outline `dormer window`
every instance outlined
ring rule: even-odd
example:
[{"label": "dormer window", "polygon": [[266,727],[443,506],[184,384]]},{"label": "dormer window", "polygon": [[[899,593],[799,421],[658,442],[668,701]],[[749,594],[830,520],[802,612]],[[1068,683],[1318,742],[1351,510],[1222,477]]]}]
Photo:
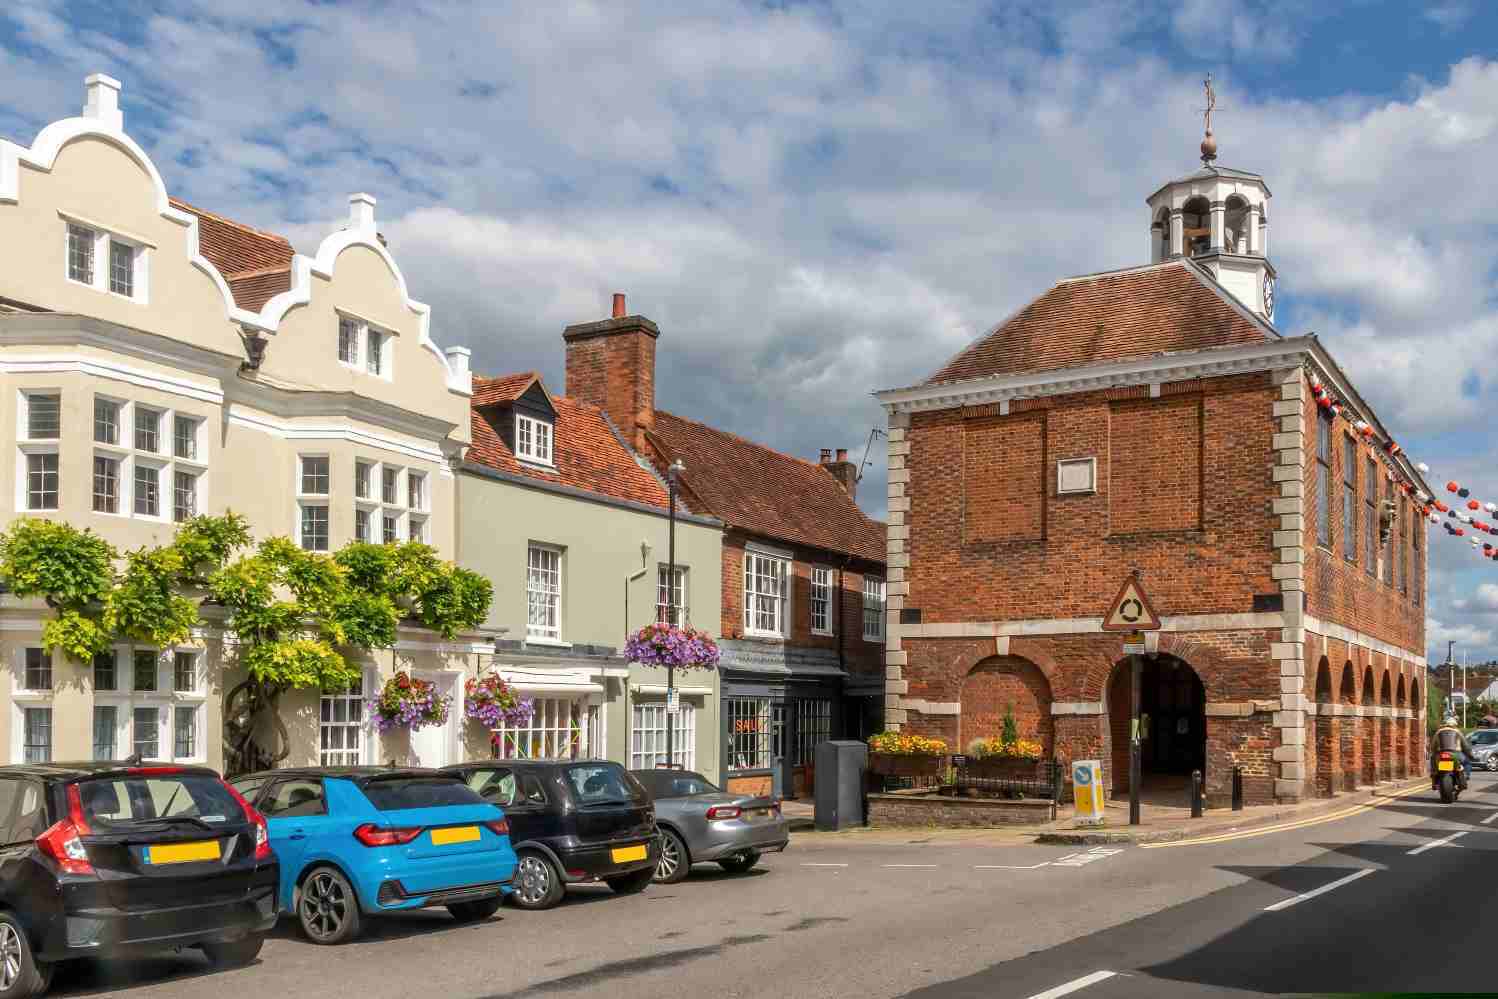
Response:
[{"label": "dormer window", "polygon": [[550,422],[516,412],[515,454],[520,459],[550,465],[554,463],[552,442],[553,426]]},{"label": "dormer window", "polygon": [[137,237],[128,237],[65,215],[66,243],[66,276],[69,281],[138,302],[145,302],[146,268],[146,249],[152,245]]}]

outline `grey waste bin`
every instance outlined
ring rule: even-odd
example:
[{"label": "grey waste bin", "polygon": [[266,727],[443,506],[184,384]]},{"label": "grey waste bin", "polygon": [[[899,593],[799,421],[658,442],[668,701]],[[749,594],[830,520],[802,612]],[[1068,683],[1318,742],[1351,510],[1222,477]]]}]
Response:
[{"label": "grey waste bin", "polygon": [[848,740],[833,740],[815,746],[815,828],[832,831],[863,825],[865,821],[864,808],[864,788],[867,763],[867,746],[864,742]]}]

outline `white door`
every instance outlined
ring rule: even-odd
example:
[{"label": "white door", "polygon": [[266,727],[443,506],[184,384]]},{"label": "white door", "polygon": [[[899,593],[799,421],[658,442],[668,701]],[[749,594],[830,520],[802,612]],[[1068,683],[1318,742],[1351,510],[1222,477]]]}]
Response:
[{"label": "white door", "polygon": [[436,683],[439,695],[452,697],[448,719],[443,725],[424,727],[411,733],[411,765],[425,767],[441,767],[457,761],[453,757],[453,749],[461,708],[455,696],[457,688],[457,675],[448,673],[423,674],[420,678]]}]

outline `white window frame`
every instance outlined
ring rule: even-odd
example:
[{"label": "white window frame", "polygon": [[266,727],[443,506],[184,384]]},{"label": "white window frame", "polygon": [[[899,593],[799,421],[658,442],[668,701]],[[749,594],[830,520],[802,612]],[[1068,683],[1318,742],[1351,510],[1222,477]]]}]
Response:
[{"label": "white window frame", "polygon": [[[57,444],[18,444],[16,510],[44,512],[60,510],[63,482],[60,449]],[[57,459],[57,503],[52,506],[32,506],[30,502],[30,457],[51,455]]]},{"label": "white window frame", "polygon": [[[113,449],[125,450],[129,446],[121,442],[127,426],[126,418],[127,400],[96,392],[93,396],[93,406],[90,415],[90,439],[96,445]],[[114,421],[115,439],[111,441],[102,441],[97,437],[98,419],[98,409],[100,402],[114,407]]]},{"label": "white window frame", "polygon": [[[393,379],[393,345],[397,336],[394,331],[351,314],[339,311],[337,315],[338,325],[335,331],[335,355],[339,364],[351,371],[388,381]],[[345,324],[352,327],[354,337],[352,359],[345,359],[341,354]],[[379,367],[375,370],[369,369],[373,345],[378,345],[379,355]]]},{"label": "white window frame", "polygon": [[555,468],[555,428],[553,422],[517,412],[515,414],[515,456],[521,461]]},{"label": "white window frame", "polygon": [[573,739],[571,709],[575,704],[579,718],[576,759],[604,756],[606,741],[603,708],[597,695],[583,693],[571,695],[547,692],[530,695],[522,687],[519,692],[523,696],[531,696],[533,712],[524,724],[513,726],[502,723],[494,732],[499,739],[501,757],[516,757],[536,759],[570,759]]},{"label": "white window frame", "polygon": [[[810,569],[810,611],[811,633],[820,636],[833,636],[834,606],[834,571],[831,567],[813,564]],[[818,612],[819,589],[826,592],[820,597],[824,604],[820,622]]]},{"label": "white window frame", "polygon": [[[149,300],[150,251],[156,246],[148,240],[105,228],[96,223],[60,212],[63,222],[63,277],[70,284],[89,288],[115,298],[139,304],[147,304]],[[112,277],[113,263],[112,242],[130,248],[132,253],[131,274],[131,289],[128,294],[114,291]],[[71,248],[74,228],[91,240],[91,272],[86,281],[72,275]]]},{"label": "white window frame", "polygon": [[[354,498],[355,513],[366,512],[370,522],[369,544],[397,543],[412,536],[412,527],[414,522],[418,537],[424,540],[429,536],[431,474],[426,470],[365,458],[356,458],[355,484],[354,493],[358,493],[358,469],[367,467],[369,474],[369,495]],[[412,512],[404,504],[409,500],[410,480],[413,476],[420,479],[422,499],[427,509]],[[386,502],[385,481],[387,473],[394,476],[392,490],[393,500]],[[393,531],[387,540],[385,533],[385,521],[387,517],[393,520]]]},{"label": "white window frame", "polygon": [[[367,668],[361,675],[361,687],[352,692],[320,693],[318,713],[318,748],[320,764],[324,766],[362,765],[374,762],[372,757],[374,737],[365,703],[369,691],[378,689],[378,678]],[[343,738],[345,747],[330,749],[324,748],[324,732],[333,729],[358,732],[359,746],[351,751],[346,746],[346,734]],[[344,720],[324,719],[324,709],[331,716],[336,716],[338,703],[345,704]],[[348,721],[353,704],[358,704],[360,717],[357,721]]]},{"label": "white window frame", "polygon": [[[793,573],[793,558],[791,553],[757,546],[751,546],[744,549],[743,604],[744,629],[745,635],[782,639],[788,637],[791,628],[790,601],[790,578]],[[770,627],[762,626],[755,602],[761,598],[771,600],[770,612],[772,619]],[[769,590],[762,592],[754,585],[767,575],[773,576],[778,573],[778,593]],[[768,574],[762,571],[765,566],[775,566],[774,572]]]},{"label": "white window frame", "polygon": [[[171,504],[172,508],[171,519],[176,523],[181,523],[201,513],[200,496],[200,483],[202,472],[190,467],[180,467],[174,464],[171,471]],[[177,483],[178,477],[183,475],[192,477],[189,508],[184,516],[178,517],[177,491]]]},{"label": "white window frame", "polygon": [[[689,591],[687,582],[689,566],[678,564],[675,567],[676,574],[675,587],[678,598],[676,606],[678,619],[674,624],[681,628],[690,622],[690,610],[687,599]],[[656,586],[656,610],[655,621],[665,623],[668,607],[668,596],[666,592],[666,581],[670,567],[667,563],[659,563],[658,568]]]},{"label": "white window frame", "polygon": [[1056,462],[1056,495],[1076,495],[1097,493],[1096,457],[1080,457],[1060,459]]},{"label": "white window frame", "polygon": [[[156,714],[158,759],[181,763],[206,763],[208,730],[206,705],[209,697],[205,649],[189,646],[163,648],[119,643],[110,650],[115,660],[115,689],[111,691],[93,690],[94,706],[116,706],[115,748],[117,754],[128,756],[135,751],[135,712],[151,708]],[[186,756],[176,755],[176,721],[179,708],[192,710],[194,719],[193,753]],[[149,653],[155,662],[155,690],[141,690],[136,688],[135,659],[137,653]],[[192,655],[193,690],[181,691],[176,690],[176,661],[179,653]],[[90,746],[93,738],[93,720],[90,714]]]},{"label": "white window frame", "polygon": [[[525,586],[527,611],[526,638],[527,643],[540,644],[561,644],[563,631],[563,600],[565,569],[565,548],[553,545],[532,541],[528,545]],[[538,595],[552,606],[552,616],[555,621],[554,625],[539,624],[533,621],[533,603]],[[532,585],[537,581],[537,573],[555,576],[555,586],[550,588],[546,587],[544,578],[539,588]],[[550,559],[554,559],[554,568],[545,564]]]},{"label": "white window frame", "polygon": [[674,735],[670,762],[688,771],[695,771],[696,705],[684,699],[679,701],[679,712],[674,716],[667,713],[665,701],[661,699],[635,699],[631,706],[629,764],[630,769],[653,769],[665,761],[666,725],[671,724]]},{"label": "white window frame", "polygon": [[[94,514],[109,516],[121,516],[127,513],[123,509],[125,496],[123,487],[126,483],[124,476],[127,459],[119,453],[96,446],[90,457],[90,509]],[[97,464],[100,460],[114,462],[115,481],[114,510],[101,510],[96,505],[99,494],[97,487]],[[131,500],[133,505],[133,481]]]},{"label": "white window frame", "polygon": [[865,573],[863,577],[863,587],[862,637],[867,642],[884,642],[887,629],[885,625],[886,605],[886,583],[883,577]]},{"label": "white window frame", "polygon": [[[169,473],[171,466],[170,462],[137,457],[132,463],[131,470],[130,514],[132,518],[156,522],[171,522],[168,488],[163,488],[162,483]],[[154,470],[156,474],[156,513],[142,512],[137,509],[137,475],[144,470]]]},{"label": "white window frame", "polygon": [[[61,442],[63,426],[62,395],[61,388],[28,388],[20,391],[20,402],[17,431],[17,440],[23,442],[50,445],[56,445]],[[31,437],[30,432],[32,400],[38,398],[56,398],[58,406],[58,430],[56,436],[46,437]]]},{"label": "white window frame", "polygon": [[[293,535],[298,546],[304,550],[325,553],[331,552],[334,546],[331,507],[333,496],[334,464],[331,455],[326,452],[298,452],[294,466],[294,493],[297,499]],[[327,529],[324,547],[308,549],[304,530],[306,515],[311,510],[322,510]],[[307,461],[326,461],[325,492],[308,492],[304,490]]]}]

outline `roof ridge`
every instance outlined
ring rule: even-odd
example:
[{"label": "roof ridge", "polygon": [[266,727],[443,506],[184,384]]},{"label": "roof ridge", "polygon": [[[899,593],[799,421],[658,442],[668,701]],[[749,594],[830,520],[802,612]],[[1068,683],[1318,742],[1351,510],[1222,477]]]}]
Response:
[{"label": "roof ridge", "polygon": [[272,274],[289,273],[291,269],[289,263],[286,265],[274,266],[231,272],[224,275],[226,280],[233,281]]},{"label": "roof ridge", "polygon": [[674,419],[697,426],[721,435],[733,438],[745,444],[800,463],[814,469],[822,469],[821,465],[758,442],[731,431],[726,431],[704,423],[686,418],[657,408],[656,415],[665,415]]},{"label": "roof ridge", "polygon": [[199,207],[175,196],[169,196],[169,202],[175,206],[195,214],[213,219],[218,222],[268,238],[276,240],[291,248],[289,240],[282,235],[247,224]]},{"label": "roof ridge", "polygon": [[541,377],[537,370],[532,369],[530,370],[510,372],[494,375],[485,375],[474,372],[473,376],[474,382],[483,381],[495,381],[526,376],[537,378]]},{"label": "roof ridge", "polygon": [[1052,287],[1075,282],[1144,272],[1154,269],[1162,269],[1187,263],[1189,258],[1179,257],[1151,263],[1065,277],[1057,280]]}]

